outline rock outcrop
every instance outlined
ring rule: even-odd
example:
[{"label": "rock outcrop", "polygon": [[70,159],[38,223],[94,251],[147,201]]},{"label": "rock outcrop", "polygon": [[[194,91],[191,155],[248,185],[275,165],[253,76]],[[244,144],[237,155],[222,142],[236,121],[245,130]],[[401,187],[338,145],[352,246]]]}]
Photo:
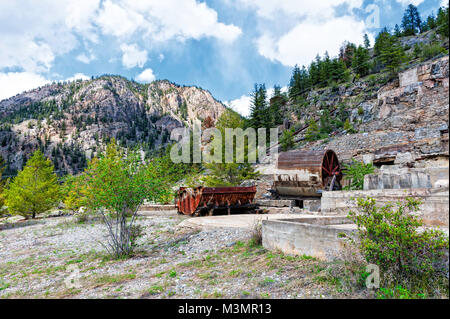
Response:
[{"label": "rock outcrop", "polygon": [[87,160],[99,152],[112,137],[118,140],[122,146],[138,146],[148,154],[169,141],[170,132],[176,127],[189,126],[197,119],[210,126],[214,124],[226,108],[207,91],[196,87],[179,86],[166,80],[158,81],[143,85],[118,76],[103,76],[89,81],[77,81],[66,83],[55,83],[20,94],[0,102],[0,153],[7,162],[9,171],[20,169],[31,152],[38,148],[43,149],[46,155],[50,157],[59,171],[75,173],[84,167]]},{"label": "rock outcrop", "polygon": [[332,134],[328,139],[308,143],[304,141],[304,132],[297,135],[296,139],[301,142],[299,146],[303,149],[317,149],[330,148],[337,152],[340,159],[345,162],[353,158],[372,161],[380,166],[384,164],[401,164],[407,166],[413,163],[420,166],[420,162],[426,160],[435,160],[441,157],[447,158],[447,167],[449,150],[448,138],[449,98],[449,55],[425,62],[400,72],[397,80],[384,84],[372,84],[368,81],[360,81],[349,87],[342,86],[335,92],[328,91],[311,93],[309,99],[317,101],[317,105],[325,105],[336,106],[341,103],[346,104],[350,120],[357,132],[353,134],[343,131]]}]

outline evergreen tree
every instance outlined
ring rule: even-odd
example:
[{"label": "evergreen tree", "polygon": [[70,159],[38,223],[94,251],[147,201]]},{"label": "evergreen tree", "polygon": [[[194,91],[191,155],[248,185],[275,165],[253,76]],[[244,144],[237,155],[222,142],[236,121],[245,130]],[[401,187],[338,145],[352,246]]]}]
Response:
[{"label": "evergreen tree", "polygon": [[407,36],[410,35],[414,35],[418,32],[421,32],[422,23],[417,7],[410,3],[405,11],[402,21],[403,35]]},{"label": "evergreen tree", "polygon": [[293,133],[294,133],[293,127],[292,129],[287,130],[283,131],[282,135],[280,139],[280,146],[282,151],[286,151],[293,148],[295,144],[294,137]]},{"label": "evergreen tree", "polygon": [[374,50],[375,57],[381,54],[382,49],[383,49],[390,44],[389,43],[391,35],[387,29],[386,27],[380,31],[375,39]]},{"label": "evergreen tree", "polygon": [[391,74],[395,74],[403,61],[404,61],[405,57],[404,49],[401,44],[398,38],[394,36],[390,35],[386,38],[384,45],[380,50],[381,50],[380,54],[379,59],[388,71]]},{"label": "evergreen tree", "polygon": [[285,96],[281,91],[281,87],[277,85],[274,86],[274,91],[273,95],[270,100],[269,110],[270,116],[272,120],[270,127],[274,127],[283,123],[283,108],[285,107],[287,100]]},{"label": "evergreen tree", "polygon": [[356,49],[352,63],[352,66],[356,73],[357,73],[361,76],[364,76],[368,74],[370,69],[370,65],[369,61],[370,59],[369,50],[364,47],[360,46]]},{"label": "evergreen tree", "polygon": [[27,162],[24,168],[13,180],[5,191],[6,204],[9,210],[13,214],[18,214],[28,218],[30,217],[35,218],[37,214],[42,213],[52,208],[58,203],[60,195],[60,189],[52,163],[49,159],[45,158],[41,151],[37,150],[30,158]]},{"label": "evergreen tree", "polygon": [[310,80],[308,72],[303,65],[301,69],[296,65],[293,70],[293,72],[290,80],[289,89],[289,99],[294,103],[298,102],[301,95],[304,94],[306,90],[310,88]]},{"label": "evergreen tree", "polygon": [[352,62],[353,54],[356,48],[356,45],[347,41],[343,43],[340,49],[339,58],[341,60],[344,62],[347,68],[351,66]]},{"label": "evergreen tree", "polygon": [[254,90],[252,94],[252,104],[250,110],[250,126],[257,129],[258,128],[267,127],[273,120],[268,116],[267,111],[267,92],[264,84],[259,85],[255,84]]},{"label": "evergreen tree", "polygon": [[315,120],[313,119],[311,119],[308,123],[309,126],[308,127],[305,133],[305,140],[308,141],[312,141],[316,140],[320,138],[320,131],[318,126]]},{"label": "evergreen tree", "polygon": [[436,18],[433,13],[429,16],[428,17],[426,22],[427,26],[427,27],[429,30],[433,29],[437,26],[436,22]]},{"label": "evergreen tree", "polygon": [[401,37],[402,35],[401,29],[400,28],[398,24],[395,24],[394,31],[394,35],[397,37]]},{"label": "evergreen tree", "polygon": [[439,8],[438,13],[436,20],[437,28],[437,32],[442,35],[446,37],[449,37],[449,7],[445,8],[440,7],[442,8]]},{"label": "evergreen tree", "polygon": [[239,114],[231,110],[227,109],[217,121],[216,128],[222,133],[222,153],[223,158],[221,163],[209,163],[205,164],[205,168],[210,172],[205,178],[205,182],[207,186],[215,187],[218,186],[237,186],[245,180],[256,178],[259,174],[254,169],[253,163],[248,163],[248,146],[244,147],[244,163],[236,163],[236,142],[233,140],[233,163],[225,163],[225,129],[230,128],[234,129],[239,128],[244,128],[245,122]]},{"label": "evergreen tree", "polygon": [[366,32],[364,35],[364,47],[367,49],[371,48],[370,47],[370,41]]}]

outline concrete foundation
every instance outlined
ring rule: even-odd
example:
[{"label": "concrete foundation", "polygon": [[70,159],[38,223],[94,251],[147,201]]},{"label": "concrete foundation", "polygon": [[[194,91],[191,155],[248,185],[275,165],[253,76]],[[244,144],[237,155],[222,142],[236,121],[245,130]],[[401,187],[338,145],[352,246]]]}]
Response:
[{"label": "concrete foundation", "polygon": [[225,215],[217,216],[208,216],[188,218],[179,224],[180,229],[181,228],[205,229],[212,228],[241,228],[251,230],[255,227],[254,226],[262,221],[279,219],[283,220],[290,219],[297,219],[301,217],[307,218],[316,216],[307,215],[307,214],[302,215],[296,214],[266,214],[262,215],[254,214],[236,214],[229,216]]},{"label": "concrete foundation", "polygon": [[319,212],[321,209],[321,200],[319,199],[315,200],[303,200],[303,208],[308,211],[313,212]]},{"label": "concrete foundation", "polygon": [[377,202],[377,204],[383,205],[389,202],[395,203],[407,197],[411,197],[416,198],[422,201],[420,208],[420,212],[419,216],[423,219],[425,225],[434,226],[444,226],[448,227],[449,223],[449,193],[448,188],[424,189],[426,188],[416,189],[383,189],[369,190],[345,191],[323,192],[321,202],[321,214],[347,215],[350,210],[356,209],[356,198],[363,197],[373,197]]},{"label": "concrete foundation", "polygon": [[294,219],[266,220],[262,220],[262,229],[263,245],[266,249],[273,250],[279,250],[287,254],[302,255],[306,255],[325,260],[334,260],[340,257],[345,246],[345,240],[341,235],[352,236],[357,227],[344,217],[332,216],[315,216],[313,217],[306,217]]},{"label": "concrete foundation", "polygon": [[437,183],[440,181],[449,179],[449,167],[436,167],[414,168],[408,168],[400,167],[396,165],[390,166],[383,166],[379,173],[366,175],[364,178],[364,190],[383,189],[395,189],[418,188],[429,188],[436,187]]},{"label": "concrete foundation", "polygon": [[262,199],[258,199],[254,202],[260,206],[265,207],[294,207],[295,205],[295,201],[293,200],[280,200]]}]

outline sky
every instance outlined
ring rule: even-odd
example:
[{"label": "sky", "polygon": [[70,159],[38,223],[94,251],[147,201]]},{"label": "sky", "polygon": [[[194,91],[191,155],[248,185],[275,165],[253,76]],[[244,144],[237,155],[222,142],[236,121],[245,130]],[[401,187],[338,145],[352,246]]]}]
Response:
[{"label": "sky", "polygon": [[246,116],[249,110],[250,96],[255,83],[264,83],[268,89],[276,85],[287,87],[294,65],[308,65],[317,54],[323,55],[327,51],[331,57],[336,56],[340,46],[345,40],[358,44],[362,44],[364,32],[368,34],[372,42],[376,34],[385,26],[393,28],[396,23],[400,24],[405,7],[411,3],[417,6],[423,19],[442,6],[448,6],[448,0],[215,0],[39,0],[0,0],[0,100],[54,81],[85,79],[105,74],[118,74],[145,84],[158,79],[166,79],[181,85],[196,85],[211,92],[214,97]]}]

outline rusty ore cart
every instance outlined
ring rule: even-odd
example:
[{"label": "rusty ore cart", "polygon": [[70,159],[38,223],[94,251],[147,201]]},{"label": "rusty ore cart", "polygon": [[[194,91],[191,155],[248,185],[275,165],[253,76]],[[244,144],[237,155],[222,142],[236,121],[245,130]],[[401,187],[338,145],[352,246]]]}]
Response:
[{"label": "rusty ore cart", "polygon": [[239,212],[246,212],[254,210],[257,214],[259,211],[253,201],[256,193],[256,186],[244,187],[201,187],[189,188],[181,187],[178,192],[175,203],[178,213],[193,216],[210,215],[221,213],[229,214]]}]

